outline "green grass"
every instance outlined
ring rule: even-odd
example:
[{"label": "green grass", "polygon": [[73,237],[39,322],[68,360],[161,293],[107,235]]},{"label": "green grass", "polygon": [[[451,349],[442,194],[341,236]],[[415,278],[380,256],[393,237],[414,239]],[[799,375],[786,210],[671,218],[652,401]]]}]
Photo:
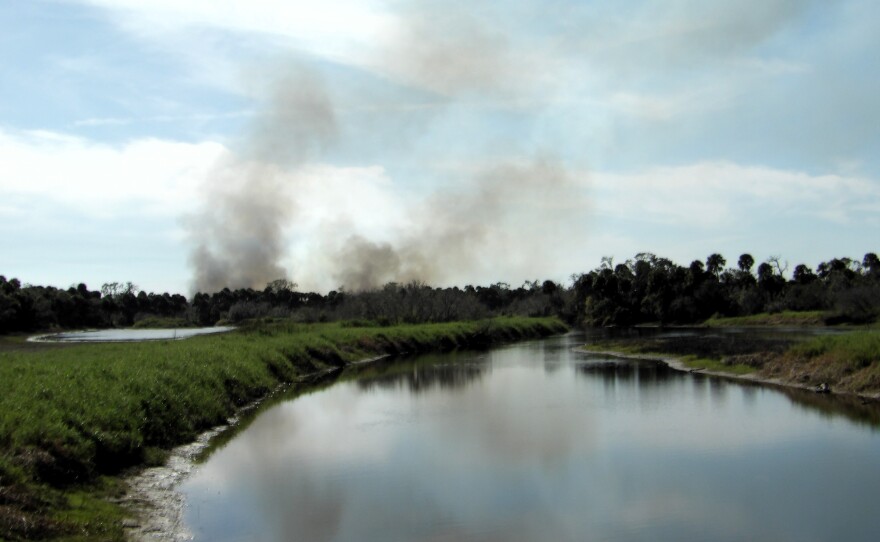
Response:
[{"label": "green grass", "polygon": [[184,318],[164,317],[151,316],[137,321],[132,327],[136,329],[147,328],[161,329],[180,328],[193,327],[193,324]]},{"label": "green grass", "polygon": [[822,358],[828,362],[855,370],[865,368],[880,361],[880,329],[863,329],[840,334],[818,336],[800,344],[794,345],[790,350],[792,354],[799,355],[809,359]]},{"label": "green grass", "polygon": [[857,329],[843,333],[818,336],[792,346],[782,355],[776,357],[765,369],[766,373],[804,385],[813,386],[824,383],[829,385],[834,391],[874,395],[880,395],[880,329],[873,327]]},{"label": "green grass", "polygon": [[756,368],[745,364],[728,364],[720,360],[700,357],[692,355],[688,355],[680,358],[683,364],[689,368],[694,369],[702,369],[715,372],[726,373],[736,375],[741,375],[750,374],[756,371]]},{"label": "green grass", "polygon": [[120,541],[125,540],[122,522],[126,516],[125,510],[110,499],[122,497],[125,493],[125,487],[119,479],[103,476],[101,479],[87,487],[63,493],[64,505],[52,514],[52,519],[67,531],[58,538],[68,542],[93,540]]},{"label": "green grass", "polygon": [[737,317],[713,317],[705,321],[704,324],[711,327],[754,326],[820,326],[824,325],[824,320],[827,315],[822,311],[785,311],[776,313],[764,313],[747,316]]},{"label": "green grass", "polygon": [[[476,322],[375,327],[351,327],[340,324],[251,323],[231,333],[173,341],[130,343],[81,344],[50,348],[20,348],[17,339],[6,349],[0,349],[0,538],[21,539],[44,532],[72,533],[98,540],[113,538],[105,526],[114,524],[115,507],[98,498],[59,502],[59,493],[70,499],[71,489],[94,483],[103,475],[116,473],[126,466],[155,462],[162,450],[193,439],[200,432],[227,419],[238,407],[267,394],[282,382],[293,382],[307,374],[340,367],[349,362],[382,354],[454,349],[561,332],[566,328],[556,319],[503,318]],[[16,529],[29,521],[39,526],[30,532]]]},{"label": "green grass", "polygon": [[661,357],[665,355],[655,352],[650,352],[635,344],[628,344],[622,341],[603,340],[603,341],[595,343],[583,345],[580,349],[587,351],[601,353],[606,352],[610,352],[622,354],[639,355],[649,355]]},{"label": "green grass", "polygon": [[826,383],[835,391],[880,396],[880,328],[875,324],[844,332],[819,335],[803,340],[787,340],[750,338],[737,335],[700,338],[634,338],[619,340],[601,340],[584,348],[593,351],[615,351],[624,354],[636,354],[657,357],[676,356],[688,367],[741,375],[760,371],[761,375],[803,386],[811,387]]},{"label": "green grass", "polygon": [[693,369],[702,369],[738,375],[749,374],[755,372],[757,368],[743,364],[730,364],[716,358],[712,358],[691,354],[677,354],[654,351],[642,344],[636,343],[628,344],[618,341],[610,341],[597,344],[585,345],[584,350],[596,352],[614,352],[626,355],[646,356],[658,359],[673,357],[678,359],[687,367]]}]

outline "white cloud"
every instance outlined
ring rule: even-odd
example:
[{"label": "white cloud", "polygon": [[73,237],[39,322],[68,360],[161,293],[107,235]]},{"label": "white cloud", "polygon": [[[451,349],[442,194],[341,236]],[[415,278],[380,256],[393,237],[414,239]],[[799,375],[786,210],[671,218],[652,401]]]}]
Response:
[{"label": "white cloud", "polygon": [[657,167],[626,174],[596,173],[593,178],[597,194],[597,212],[611,216],[639,219],[648,222],[723,228],[741,225],[758,217],[784,216],[789,218],[820,219],[842,223],[855,223],[871,213],[880,212],[880,185],[870,179],[833,174],[817,175],[758,166],[748,166],[727,162],[703,162],[695,164],[673,167]]},{"label": "white cloud", "polygon": [[391,228],[405,227],[405,209],[408,205],[383,168],[379,166],[357,167],[334,167],[324,164],[310,166],[297,173],[298,179],[295,197],[299,210],[297,224],[314,230],[328,225],[345,225],[367,237],[383,239]]},{"label": "white cloud", "polygon": [[136,117],[96,117],[81,119],[73,122],[73,127],[121,126],[142,123],[167,123],[190,122],[202,122],[226,119],[249,118],[255,116],[255,111],[251,110],[240,110],[215,113],[196,113],[173,115],[159,115]]},{"label": "white cloud", "polygon": [[[532,0],[521,2],[513,9],[501,2],[477,6],[460,2],[383,2],[379,0],[342,0],[329,3],[275,0],[73,0],[107,9],[124,30],[168,52],[190,66],[188,77],[236,93],[251,94],[247,82],[266,76],[258,70],[266,61],[303,53],[365,70],[406,87],[425,89],[447,97],[477,99],[477,104],[537,110],[564,102],[573,110],[599,105],[606,113],[651,121],[669,121],[731,106],[738,95],[745,95],[759,77],[801,74],[808,66],[800,59],[767,57],[755,48],[776,35],[811,6],[783,0],[739,2],[724,0],[707,7],[687,0],[675,0],[663,3],[639,2],[624,9],[614,6],[579,7],[577,3],[548,6]],[[683,67],[687,72],[670,78],[668,72]]]},{"label": "white cloud", "polygon": [[[513,192],[497,204],[503,206],[502,222],[485,227],[503,226],[504,235],[484,249],[488,265],[449,276],[453,283],[512,281],[548,276],[558,280],[594,265],[599,256],[610,253],[628,257],[633,251],[670,249],[644,245],[669,228],[689,228],[700,235],[691,240],[679,239],[675,244],[679,253],[701,255],[702,243],[717,243],[735,233],[743,239],[755,239],[762,234],[759,223],[796,223],[876,229],[880,205],[880,186],[872,179],[843,174],[814,174],[718,161],[677,166],[653,167],[630,172],[573,172],[562,199],[541,193],[556,194],[536,173],[534,189]],[[49,209],[58,228],[65,229],[65,221],[124,217],[134,231],[158,217],[179,228],[178,218],[196,210],[202,190],[229,151],[218,142],[186,143],[154,139],[134,140],[118,147],[54,132],[17,132],[0,130],[0,191],[4,196],[0,217],[11,225],[40,208]],[[289,249],[284,264],[304,288],[335,289],[332,274],[339,264],[331,260],[333,252],[352,234],[377,242],[397,243],[431,225],[431,217],[419,215],[424,199],[406,191],[383,167],[312,164],[294,170],[278,172],[293,211],[284,227]],[[446,170],[447,179],[467,178],[487,168],[487,164],[476,163]],[[72,211],[67,217],[51,210],[53,204]],[[467,219],[477,224],[490,219],[478,215]],[[187,238],[177,235],[173,241],[183,247]],[[449,184],[443,194],[452,203]],[[466,199],[468,185],[459,185]]]},{"label": "white cloud", "polygon": [[194,144],[154,139],[135,140],[118,146],[104,144],[60,133],[41,131],[13,132],[0,130],[0,154],[4,157],[0,167],[0,189],[4,194],[22,196],[16,199],[19,205],[33,205],[43,200],[62,204],[77,212],[98,217],[110,217],[142,214],[164,216],[175,216],[192,207],[198,186],[206,176],[213,163],[226,151],[219,143],[206,142]]},{"label": "white cloud", "polygon": [[695,108],[695,102],[691,93],[682,93],[678,95],[664,96],[626,91],[614,92],[606,104],[621,114],[650,121],[669,121],[686,110],[693,112]]},{"label": "white cloud", "polygon": [[813,66],[805,62],[794,61],[777,58],[766,58],[752,57],[739,59],[732,63],[732,68],[737,69],[742,68],[755,71],[761,74],[771,75],[808,74],[813,71]]},{"label": "white cloud", "polygon": [[390,16],[384,12],[379,2],[358,0],[336,0],[330,4],[305,0],[188,0],[184,2],[176,0],[83,0],[90,4],[114,10],[121,17],[121,21],[129,30],[146,37],[153,37],[182,29],[214,28],[241,33],[263,34],[268,38],[289,40],[299,48],[322,55],[349,61],[359,58],[364,47],[377,39],[391,23]]}]

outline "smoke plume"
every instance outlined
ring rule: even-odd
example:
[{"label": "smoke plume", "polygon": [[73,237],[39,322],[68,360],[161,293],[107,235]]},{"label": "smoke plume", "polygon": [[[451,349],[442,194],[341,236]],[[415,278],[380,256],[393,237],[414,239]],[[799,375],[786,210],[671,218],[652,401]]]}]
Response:
[{"label": "smoke plume", "polygon": [[281,262],[286,252],[284,230],[297,210],[284,174],[289,168],[298,166],[317,155],[335,139],[337,128],[334,108],[320,80],[303,68],[295,67],[273,82],[266,109],[258,114],[247,139],[216,165],[203,190],[204,197],[199,214],[188,219],[187,226],[194,246],[189,259],[195,271],[193,288],[197,291],[213,292],[225,288],[263,288],[269,281],[289,277]]},{"label": "smoke plume", "polygon": [[[491,273],[501,257],[506,265],[516,265],[518,259],[540,261],[546,246],[553,244],[575,203],[583,203],[584,184],[569,173],[559,161],[545,156],[529,161],[514,161],[488,165],[476,172],[457,190],[438,192],[412,208],[409,218],[410,230],[399,233],[397,243],[371,241],[356,234],[349,236],[332,260],[338,267],[331,272],[339,284],[351,290],[366,290],[376,288],[388,282],[424,281],[430,283],[444,283],[461,276]],[[537,237],[533,230],[539,226],[542,230]]]},{"label": "smoke plume", "polygon": [[[355,290],[373,289],[391,281],[445,283],[477,276],[499,276],[498,267],[532,274],[553,242],[573,202],[583,202],[584,184],[551,155],[524,159],[511,152],[498,160],[484,159],[480,165],[461,166],[473,162],[440,156],[430,174],[446,177],[447,186],[414,202],[408,200],[404,226],[390,228],[381,239],[370,237],[345,216],[322,216],[321,235],[308,240],[310,253],[298,252],[294,270],[283,266],[288,254],[286,232],[294,226],[300,238],[307,234],[302,211],[295,200],[302,177],[296,171],[318,160],[330,144],[345,148],[340,134],[381,135],[400,130],[398,119],[375,118],[378,124],[367,129],[347,125],[358,108],[342,102],[344,96],[378,98],[366,92],[329,92],[315,74],[296,67],[272,83],[269,102],[244,141],[218,164],[205,189],[201,212],[188,222],[193,248],[190,260],[195,269],[194,288],[198,291],[216,291],[223,288],[263,287],[270,281],[284,277],[309,287],[318,284]],[[452,8],[442,1],[417,2],[399,13],[399,24],[374,61],[397,84],[410,85],[431,95],[440,113],[404,130],[430,132],[430,123],[443,116],[441,110],[471,103],[506,102],[528,89],[537,76],[510,42],[513,37],[493,26],[494,13]],[[460,166],[451,173],[435,166],[446,161]],[[493,141],[493,149],[516,147],[503,141]],[[385,158],[393,149],[381,149]]]},{"label": "smoke plume", "polygon": [[499,14],[490,9],[458,6],[439,0],[423,0],[406,4],[397,15],[398,24],[393,30],[380,62],[386,70],[405,81],[430,89],[452,99],[463,94],[500,92],[516,78],[522,79],[522,55],[514,55],[511,49],[510,39],[497,23]]}]

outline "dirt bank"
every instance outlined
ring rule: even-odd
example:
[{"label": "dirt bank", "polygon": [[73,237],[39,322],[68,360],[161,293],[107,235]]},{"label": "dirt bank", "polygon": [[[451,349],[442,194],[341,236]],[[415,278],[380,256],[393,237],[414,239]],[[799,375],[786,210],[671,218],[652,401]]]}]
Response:
[{"label": "dirt bank", "polygon": [[627,359],[634,359],[663,362],[672,369],[684,372],[701,374],[733,380],[765,384],[771,386],[797,389],[810,391],[818,393],[830,393],[858,397],[866,401],[880,401],[880,392],[857,393],[848,391],[841,391],[837,386],[838,382],[825,382],[818,384],[799,382],[766,374],[779,371],[780,365],[778,356],[771,354],[764,355],[763,367],[754,372],[745,374],[741,374],[690,366],[679,356],[656,353],[646,354],[632,353],[610,350],[593,350],[585,347],[581,347],[576,350],[588,353]]}]

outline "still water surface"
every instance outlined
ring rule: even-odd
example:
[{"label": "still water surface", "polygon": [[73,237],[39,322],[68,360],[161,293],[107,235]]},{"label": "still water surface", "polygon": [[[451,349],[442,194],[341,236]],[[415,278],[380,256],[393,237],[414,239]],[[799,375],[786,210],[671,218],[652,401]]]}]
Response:
[{"label": "still water surface", "polygon": [[36,336],[28,339],[37,342],[74,342],[78,343],[105,342],[137,342],[159,340],[175,340],[184,339],[200,335],[222,333],[230,331],[235,328],[228,326],[217,326],[213,327],[191,328],[172,328],[152,329],[148,328],[136,329],[131,328],[119,329],[108,329],[88,331],[75,331]]},{"label": "still water surface", "polygon": [[842,413],[831,398],[794,394],[672,371],[651,363],[619,362],[571,350],[585,338],[572,334],[478,353],[431,355],[360,367],[327,388],[267,407],[227,444],[213,452],[182,487],[187,500],[186,522],[196,540],[211,541],[342,541],[737,540],[880,540],[880,434],[869,413],[859,421]]}]

